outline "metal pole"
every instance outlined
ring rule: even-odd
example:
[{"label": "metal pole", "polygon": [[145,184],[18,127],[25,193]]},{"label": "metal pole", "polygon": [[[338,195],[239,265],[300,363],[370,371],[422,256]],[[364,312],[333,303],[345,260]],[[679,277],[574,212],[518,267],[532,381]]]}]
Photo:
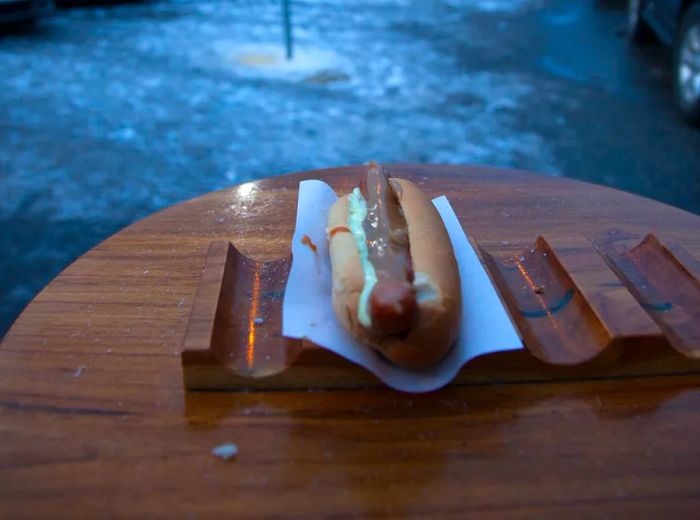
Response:
[{"label": "metal pole", "polygon": [[286,51],[286,56],[287,60],[291,60],[293,57],[293,47],[292,30],[291,21],[290,0],[282,0],[283,18],[284,28],[284,32]]}]

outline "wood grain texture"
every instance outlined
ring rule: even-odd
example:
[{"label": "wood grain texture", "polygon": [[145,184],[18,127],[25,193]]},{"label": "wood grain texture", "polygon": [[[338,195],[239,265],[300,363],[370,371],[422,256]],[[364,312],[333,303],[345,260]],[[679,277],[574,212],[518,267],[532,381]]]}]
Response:
[{"label": "wood grain texture", "polygon": [[[76,261],[36,297],[5,336],[0,353],[0,518],[96,517],[305,518],[334,515],[341,518],[465,517],[504,518],[590,517],[695,518],[700,504],[700,376],[685,376],[560,383],[491,385],[451,388],[420,396],[408,396],[384,389],[317,392],[183,393],[179,356],[191,308],[210,242],[229,239],[245,254],[262,261],[285,257],[293,231],[297,183],[304,178],[323,178],[341,193],[354,185],[360,166],[270,179],[210,194],[170,208],[119,232]],[[533,243],[539,235],[581,233],[590,241],[605,238],[613,226],[641,237],[651,231],[675,238],[695,258],[700,257],[699,217],[633,195],[568,180],[486,168],[395,165],[389,170],[413,179],[431,196],[447,193],[465,229],[487,248],[501,246],[503,241]],[[234,441],[241,450],[235,461],[223,462],[209,454],[213,446]]]}]

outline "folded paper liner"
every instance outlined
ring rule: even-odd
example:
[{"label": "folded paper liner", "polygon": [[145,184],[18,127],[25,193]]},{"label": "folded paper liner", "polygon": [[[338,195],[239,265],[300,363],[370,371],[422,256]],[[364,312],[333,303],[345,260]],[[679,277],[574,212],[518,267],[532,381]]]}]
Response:
[{"label": "folded paper liner", "polygon": [[[335,316],[332,304],[332,280],[326,228],[329,210],[338,198],[330,186],[318,179],[300,182],[295,233],[292,244],[293,259],[283,302],[283,336],[308,340],[366,368],[389,386],[398,390],[415,393],[432,391],[449,383],[465,363],[479,356],[493,352],[522,349],[522,343],[503,305],[446,197],[442,196],[432,200],[444,222],[454,249],[459,267],[463,303],[460,333],[456,344],[443,360],[433,367],[418,371],[399,368],[365,345],[354,339]],[[316,252],[302,241],[305,234],[317,248]]]}]

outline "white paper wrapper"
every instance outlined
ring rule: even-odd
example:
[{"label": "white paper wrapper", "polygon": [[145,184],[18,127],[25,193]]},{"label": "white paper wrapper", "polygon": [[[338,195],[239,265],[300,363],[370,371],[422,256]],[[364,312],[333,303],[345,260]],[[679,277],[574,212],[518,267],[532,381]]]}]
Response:
[{"label": "white paper wrapper", "polygon": [[[426,370],[415,371],[398,368],[352,337],[337,320],[332,307],[331,271],[326,234],[327,214],[338,197],[326,183],[316,180],[300,182],[296,226],[292,244],[293,261],[283,303],[283,335],[292,338],[305,338],[366,368],[394,389],[415,393],[435,390],[450,382],[466,362],[478,356],[489,353],[523,348],[519,337],[488,276],[466,236],[446,197],[442,196],[432,200],[445,224],[457,257],[460,272],[463,303],[461,332],[456,345],[439,364]],[[316,254],[301,241],[306,234],[318,248]]]}]

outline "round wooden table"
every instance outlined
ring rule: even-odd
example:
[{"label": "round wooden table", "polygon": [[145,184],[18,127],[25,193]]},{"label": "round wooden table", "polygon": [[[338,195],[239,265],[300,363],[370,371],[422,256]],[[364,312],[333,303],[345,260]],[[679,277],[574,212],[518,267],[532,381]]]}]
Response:
[{"label": "round wooden table", "polygon": [[[0,350],[0,518],[27,517],[307,518],[317,516],[344,518],[407,517],[464,518],[473,513],[485,517],[697,517],[700,500],[700,375],[547,383],[450,387],[425,395],[406,395],[388,389],[222,393],[184,392],[179,355],[208,244],[215,239],[229,239],[244,253],[263,260],[285,256],[293,232],[297,185],[301,179],[321,178],[342,192],[356,184],[360,166],[271,178],[212,193],[164,210],[117,233],[73,263],[31,302],[4,338]],[[431,196],[447,193],[462,224],[479,243],[535,239],[539,233],[579,233],[593,241],[616,227],[644,235],[651,230],[672,235],[700,259],[700,217],[626,193],[579,182],[518,171],[452,166],[392,165],[389,172],[415,180]],[[230,441],[240,448],[235,460],[224,461],[211,455],[213,447]]]}]

